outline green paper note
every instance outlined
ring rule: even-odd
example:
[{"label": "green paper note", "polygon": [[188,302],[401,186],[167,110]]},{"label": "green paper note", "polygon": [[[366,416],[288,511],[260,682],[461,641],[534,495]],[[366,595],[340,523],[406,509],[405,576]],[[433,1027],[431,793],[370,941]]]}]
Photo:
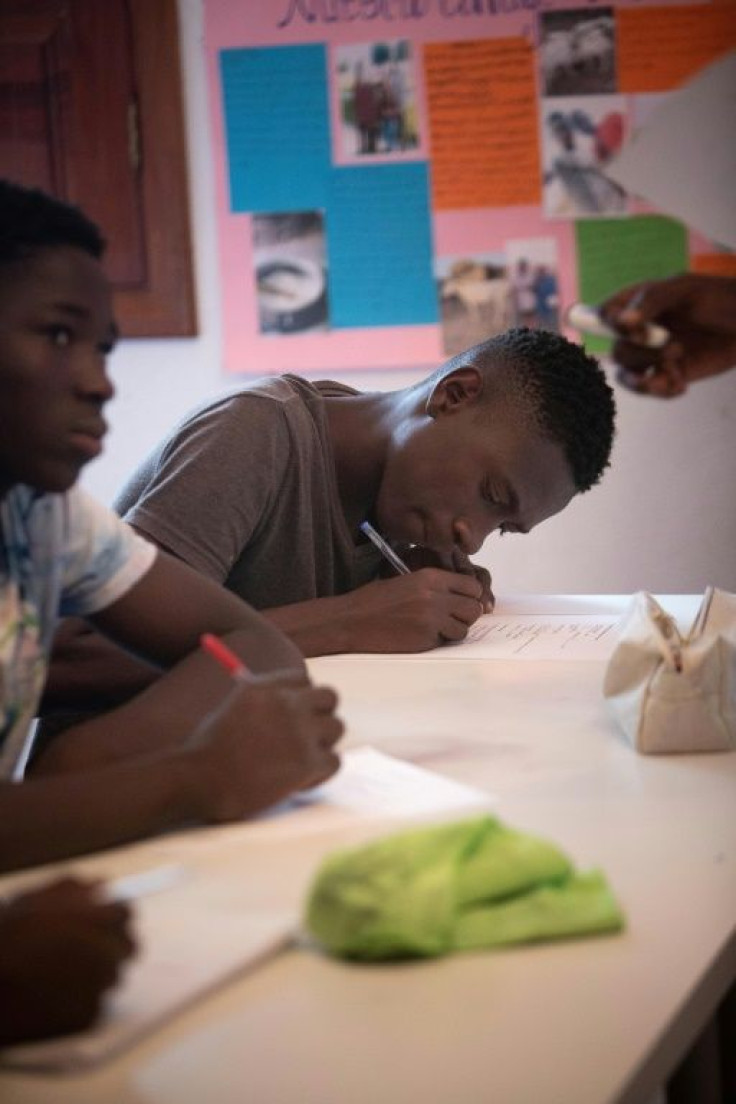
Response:
[{"label": "green paper note", "polygon": [[[663,216],[648,215],[621,219],[580,219],[575,224],[580,301],[595,306],[624,286],[645,280],[662,278],[686,271],[688,267],[687,233],[684,225],[676,220]],[[612,344],[608,339],[585,336],[585,347],[591,352],[607,352]]]}]

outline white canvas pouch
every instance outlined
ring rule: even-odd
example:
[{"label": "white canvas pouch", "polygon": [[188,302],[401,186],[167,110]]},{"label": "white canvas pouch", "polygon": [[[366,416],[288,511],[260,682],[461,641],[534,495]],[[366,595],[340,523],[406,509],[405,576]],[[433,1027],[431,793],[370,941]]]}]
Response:
[{"label": "white canvas pouch", "polygon": [[736,748],[736,596],[709,586],[689,633],[683,636],[674,620],[649,593],[637,593],[621,624],[619,641],[609,661],[604,680],[604,693],[612,713],[628,740],[638,751],[649,754],[669,753],[712,752]]}]

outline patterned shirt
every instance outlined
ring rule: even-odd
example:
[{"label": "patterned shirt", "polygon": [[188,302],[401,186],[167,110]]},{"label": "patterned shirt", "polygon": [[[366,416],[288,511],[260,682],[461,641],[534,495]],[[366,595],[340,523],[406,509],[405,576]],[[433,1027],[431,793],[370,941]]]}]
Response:
[{"label": "patterned shirt", "polygon": [[27,754],[28,733],[44,686],[54,629],[59,616],[84,616],[105,608],[122,596],[149,570],[157,550],[77,486],[66,494],[40,494],[28,486],[16,485],[0,503],[0,780],[19,776]]}]

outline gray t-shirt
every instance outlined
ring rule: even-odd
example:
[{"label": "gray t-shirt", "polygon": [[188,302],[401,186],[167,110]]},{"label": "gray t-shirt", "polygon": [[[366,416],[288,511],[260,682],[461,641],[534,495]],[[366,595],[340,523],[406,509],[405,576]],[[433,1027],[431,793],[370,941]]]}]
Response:
[{"label": "gray t-shirt", "polygon": [[264,609],[350,591],[377,576],[381,558],[371,544],[354,545],[341,507],[323,397],[357,394],[352,388],[327,381],[311,383],[292,375],[262,379],[197,409],[151,453],[119,494],[114,508],[130,523],[196,569],[229,588],[257,608]]}]

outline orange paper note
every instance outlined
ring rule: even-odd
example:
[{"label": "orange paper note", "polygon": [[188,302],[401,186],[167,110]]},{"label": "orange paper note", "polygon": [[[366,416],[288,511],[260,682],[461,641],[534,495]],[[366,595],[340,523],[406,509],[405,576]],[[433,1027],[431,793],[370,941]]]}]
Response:
[{"label": "orange paper note", "polygon": [[707,254],[697,254],[691,257],[690,268],[693,272],[728,277],[736,277],[736,253],[711,253]]},{"label": "orange paper note", "polygon": [[622,9],[617,11],[618,91],[625,93],[664,92],[677,88],[722,54],[736,46],[736,3],[726,3]]},{"label": "orange paper note", "polygon": [[538,119],[533,50],[525,38],[517,38],[426,44],[424,52],[431,148],[433,206],[437,210],[460,208],[491,207],[540,203],[541,190]]}]

